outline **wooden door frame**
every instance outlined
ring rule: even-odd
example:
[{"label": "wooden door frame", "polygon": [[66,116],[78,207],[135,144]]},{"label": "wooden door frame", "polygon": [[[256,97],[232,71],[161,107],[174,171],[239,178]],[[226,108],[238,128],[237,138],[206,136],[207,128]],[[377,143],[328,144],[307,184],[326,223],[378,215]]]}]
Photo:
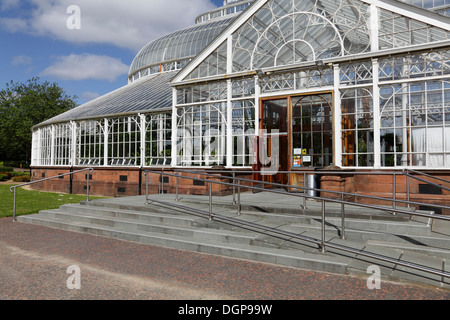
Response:
[{"label": "wooden door frame", "polygon": [[[287,124],[288,144],[288,148],[287,152],[288,156],[288,163],[287,167],[288,171],[305,170],[305,168],[301,168],[299,169],[293,168],[292,159],[292,117],[293,107],[292,102],[292,98],[318,95],[331,94],[331,101],[329,101],[331,109],[332,138],[333,156],[334,160],[335,146],[335,125],[334,121],[335,117],[335,113],[334,96],[335,94],[333,90],[326,90],[324,91],[318,91],[305,93],[286,95],[266,97],[259,99],[259,112],[260,116],[259,123],[259,130],[262,130],[264,122],[263,103],[265,101],[285,99],[287,100]],[[310,169],[314,170],[315,166]],[[258,150],[257,150],[259,155],[259,149]],[[258,159],[259,162],[259,156]]]}]

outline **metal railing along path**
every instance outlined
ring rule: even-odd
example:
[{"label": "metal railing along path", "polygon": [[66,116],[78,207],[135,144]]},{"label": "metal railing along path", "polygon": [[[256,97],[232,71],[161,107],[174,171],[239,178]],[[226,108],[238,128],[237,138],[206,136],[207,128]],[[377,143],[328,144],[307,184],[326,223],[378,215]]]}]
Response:
[{"label": "metal railing along path", "polygon": [[[442,220],[450,222],[450,217],[430,214],[395,208],[386,209],[386,207],[375,205],[351,202],[340,199],[327,198],[299,193],[292,193],[250,185],[244,185],[240,182],[253,182],[260,183],[260,181],[242,178],[233,177],[232,179],[238,183],[227,182],[188,176],[185,175],[181,176],[177,173],[169,173],[162,171],[145,170],[144,174],[146,177],[146,203],[153,202],[162,204],[184,210],[211,220],[230,222],[240,226],[245,226],[270,232],[313,243],[319,245],[321,253],[326,252],[326,247],[344,251],[350,253],[375,259],[434,274],[443,278],[450,278],[450,273],[444,271],[445,267],[441,270],[409,262],[403,261],[378,254],[373,253],[325,241],[326,202],[341,203],[341,209],[342,227],[341,237],[345,240],[345,210],[344,206],[348,205],[394,212],[403,214],[412,215]],[[213,213],[213,204],[211,188],[212,183],[230,186],[237,186],[238,192],[237,214],[241,215],[240,192],[241,187],[254,190],[286,195],[288,196],[313,199],[321,202],[321,239],[316,239],[250,222],[235,218]],[[178,192],[178,178],[202,181],[208,185],[209,208],[208,212],[155,199],[149,199],[148,186],[148,173],[156,174],[161,177],[168,176],[176,177],[176,188]],[[230,177],[184,170],[179,170],[178,172],[207,175],[210,178],[226,179],[230,180]],[[305,188],[300,186],[287,185],[269,182],[263,183],[278,187],[281,186],[291,188]],[[386,198],[370,196],[374,199],[386,200]],[[337,193],[351,195],[351,193],[334,192]],[[329,192],[329,190],[315,189],[316,190]],[[361,195],[354,194],[356,197]]]},{"label": "metal railing along path", "polygon": [[[88,172],[93,174],[94,170],[93,168],[84,168],[86,169],[82,169],[75,171],[73,171],[68,173],[62,174],[55,176],[41,179],[21,184],[13,186],[10,187],[10,192],[14,192],[13,209],[13,222],[17,221],[16,216],[16,190],[17,188],[48,180],[63,177],[61,176],[71,175],[82,172],[86,171],[90,171]],[[89,182],[90,178],[88,173],[86,176],[87,184],[86,188],[87,192],[86,191],[87,197],[87,201],[89,201]]]},{"label": "metal railing along path", "polygon": [[[426,206],[441,209],[450,209],[448,206],[436,204],[418,202],[409,200],[409,195],[407,200],[397,199],[395,191],[395,175],[393,175],[393,181],[394,185],[393,190],[393,198],[375,196],[331,190],[301,186],[284,184],[250,179],[238,178],[243,181],[265,185],[272,185],[272,186],[290,189],[301,189],[305,195],[309,191],[324,192],[334,194],[338,196],[344,201],[344,197],[354,197],[355,199],[360,198],[374,200],[379,200],[388,202],[392,202],[392,208],[396,208],[397,203],[410,207],[410,205],[415,205],[419,206],[426,205]],[[176,169],[174,174],[186,172],[185,173],[201,175],[214,176],[217,178],[226,179],[233,179],[234,182],[237,179],[234,174],[230,177],[217,175],[210,173],[206,173],[203,171],[180,169]],[[381,174],[387,175],[398,174],[402,174],[397,172],[346,172],[346,174],[374,174],[372,175]],[[233,184],[233,204],[236,204],[235,196],[237,184]],[[293,174],[299,173],[298,171],[281,171],[278,173]],[[259,173],[262,171],[237,171],[240,173]],[[303,206],[306,210],[306,199],[311,196],[303,196]],[[178,201],[178,179],[177,177],[176,186],[176,201]],[[214,173],[227,173],[227,171],[214,171]],[[328,173],[341,173],[337,171],[325,171]],[[395,210],[387,210],[385,207],[383,210],[393,212],[395,215]],[[164,188],[164,184],[162,184],[162,188]]]},{"label": "metal railing along path", "polygon": [[[437,177],[432,176],[415,170],[407,169],[408,170],[396,171],[344,171],[325,170],[321,171],[313,170],[277,171],[277,173],[286,174],[303,175],[304,186],[306,183],[306,175],[315,175],[332,174],[356,176],[359,175],[385,175],[392,176],[392,199],[386,198],[386,201],[392,201],[392,207],[395,208],[398,203],[403,203],[410,207],[410,204],[415,204],[410,201],[410,184],[409,179],[410,177],[436,187],[449,191],[450,189],[421,178],[416,177],[408,173],[407,171],[423,175],[449,183],[450,181]],[[264,171],[244,170],[239,169],[237,170],[232,169],[227,171],[223,170],[209,170],[175,169],[175,172],[187,172],[192,173],[197,172],[201,172],[228,173],[235,177],[236,173],[245,174],[254,174],[252,173],[262,174]],[[406,200],[401,200],[397,198],[397,176],[406,176]],[[233,203],[235,204],[235,200],[236,186],[233,186]],[[362,194],[355,194],[356,196],[369,198],[372,196],[366,196]],[[258,184],[269,184],[265,181],[259,181]],[[315,191],[313,187],[309,189]],[[160,170],[164,172],[164,169]]]},{"label": "metal railing along path", "polygon": [[403,169],[403,173],[407,178],[407,185],[406,183],[407,189],[407,199],[409,202],[410,198],[410,189],[409,178],[412,178],[417,180],[423,182],[440,189],[443,190],[450,191],[450,187],[445,187],[436,183],[415,176],[409,173],[414,173],[420,175],[433,179],[435,179],[441,181],[450,185],[450,181],[442,178],[433,176],[420,171],[409,169]]}]

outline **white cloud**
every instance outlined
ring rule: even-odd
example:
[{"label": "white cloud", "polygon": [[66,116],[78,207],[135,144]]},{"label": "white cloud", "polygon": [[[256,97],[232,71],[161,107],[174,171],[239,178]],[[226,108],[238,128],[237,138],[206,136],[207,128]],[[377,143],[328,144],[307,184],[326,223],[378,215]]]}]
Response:
[{"label": "white cloud", "polygon": [[11,64],[14,66],[24,65],[28,65],[32,63],[32,58],[28,56],[24,55],[20,55],[18,56],[14,56],[11,61]]},{"label": "white cloud", "polygon": [[168,33],[194,24],[194,20],[198,15],[215,7],[209,0],[98,0],[94,1],[88,0],[77,0],[76,4],[81,10],[81,30],[69,30],[66,23],[71,14],[67,14],[67,8],[74,4],[74,0],[31,0],[33,4],[32,12],[26,23],[17,21],[12,31],[18,30],[35,33],[39,35],[49,36],[74,43],[96,43],[111,44],[115,46],[134,50],[138,50],[151,41]]},{"label": "white cloud", "polygon": [[26,20],[18,18],[0,18],[0,26],[6,30],[14,33],[19,31],[23,31],[28,29],[28,25]]},{"label": "white cloud", "polygon": [[111,82],[115,81],[118,77],[128,73],[129,67],[123,63],[118,59],[107,56],[100,55],[86,54],[78,55],[72,54],[68,56],[61,56],[57,57],[55,62],[41,73],[42,76],[52,76],[62,80],[85,80],[89,79],[102,80],[106,80]]},{"label": "white cloud", "polygon": [[4,10],[8,10],[19,7],[20,5],[19,0],[0,0],[0,9],[6,11]]}]

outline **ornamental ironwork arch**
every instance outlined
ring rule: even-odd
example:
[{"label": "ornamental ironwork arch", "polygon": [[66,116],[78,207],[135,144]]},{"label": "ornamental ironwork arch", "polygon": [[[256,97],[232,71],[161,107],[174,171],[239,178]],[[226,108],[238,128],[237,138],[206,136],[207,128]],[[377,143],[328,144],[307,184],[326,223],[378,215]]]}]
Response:
[{"label": "ornamental ironwork arch", "polygon": [[319,14],[311,12],[294,12],[286,15],[272,22],[260,35],[254,47],[251,58],[251,65],[253,69],[264,67],[293,64],[304,61],[313,61],[326,58],[332,56],[344,55],[344,41],[337,27],[329,20],[325,17]]}]

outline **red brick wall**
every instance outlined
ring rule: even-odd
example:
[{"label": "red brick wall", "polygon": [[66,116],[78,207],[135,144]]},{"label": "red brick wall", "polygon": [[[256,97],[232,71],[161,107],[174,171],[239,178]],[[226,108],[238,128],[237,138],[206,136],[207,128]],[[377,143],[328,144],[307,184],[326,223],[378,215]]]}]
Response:
[{"label": "red brick wall", "polygon": [[[389,174],[345,175],[331,174],[321,173],[320,188],[322,189],[346,192],[393,199],[393,176]],[[425,194],[419,192],[419,185],[427,183],[409,177],[409,184],[410,200],[412,201],[450,206],[450,192],[442,189],[442,194]],[[395,189],[396,199],[407,200],[407,177],[400,172],[395,177]],[[359,202],[383,205],[392,205],[392,201],[386,201],[363,198],[358,198]],[[430,172],[431,175],[450,180],[450,172]],[[426,180],[448,187],[448,184],[439,181],[428,177],[418,176]],[[335,194],[322,192],[321,196],[332,198],[336,198],[341,196]],[[444,210],[442,214],[450,214],[450,210]],[[353,201],[354,199],[346,199]]]},{"label": "red brick wall", "polygon": [[[135,196],[140,194],[144,195],[146,191],[146,177],[143,170],[136,168],[103,168],[99,167],[94,169],[89,182],[90,192],[91,195],[111,196],[115,197],[120,196]],[[179,186],[178,190],[180,194],[207,194],[209,191],[208,183],[201,181],[194,181],[191,179],[182,178],[183,175],[205,179],[205,176],[180,173],[178,180]],[[148,189],[150,194],[161,192],[163,187],[165,193],[176,193],[176,177],[170,176],[165,176],[163,185],[158,182],[161,178],[160,174],[152,173],[148,173]],[[69,193],[70,191],[70,176],[68,175],[61,178],[57,178],[44,181],[31,185],[32,188],[40,190]],[[70,168],[64,168],[36,167],[32,169],[32,181],[52,177],[70,172]],[[86,194],[86,177],[87,171],[79,173],[72,174],[72,193],[77,194]],[[213,194],[228,194],[232,192],[231,186],[212,183],[212,190]],[[210,180],[215,181],[232,182],[228,179],[224,179],[212,178]],[[174,175],[174,170],[166,169],[163,171]],[[139,191],[139,182],[141,178],[141,191]],[[73,168],[73,171],[79,170],[82,168]],[[223,174],[230,177],[232,174]]]}]

